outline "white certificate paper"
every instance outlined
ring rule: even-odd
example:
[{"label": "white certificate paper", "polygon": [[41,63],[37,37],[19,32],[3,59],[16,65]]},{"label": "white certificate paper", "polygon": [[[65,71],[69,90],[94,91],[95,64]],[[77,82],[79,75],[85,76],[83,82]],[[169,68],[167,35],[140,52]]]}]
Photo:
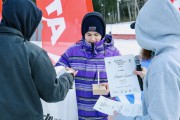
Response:
[{"label": "white certificate paper", "polygon": [[140,104],[131,104],[120,102],[116,102],[118,101],[111,100],[102,96],[101,95],[93,108],[98,111],[109,115],[113,115],[113,112],[116,111],[119,113],[120,113],[125,116],[142,116],[142,105]]},{"label": "white certificate paper", "polygon": [[56,72],[57,76],[58,79],[62,74],[63,74],[67,71],[66,70],[64,66],[55,66],[54,68]]},{"label": "white certificate paper", "polygon": [[133,94],[141,92],[137,77],[133,72],[135,69],[135,65],[134,56],[132,55],[122,55],[124,56],[107,57],[105,58],[105,62],[107,75],[109,87],[111,97],[119,96],[122,95]]}]

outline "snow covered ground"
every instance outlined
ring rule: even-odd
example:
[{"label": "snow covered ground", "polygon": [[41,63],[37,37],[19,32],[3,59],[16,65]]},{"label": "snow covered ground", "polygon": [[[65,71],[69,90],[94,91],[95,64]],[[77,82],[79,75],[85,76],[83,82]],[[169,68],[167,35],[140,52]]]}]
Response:
[{"label": "snow covered ground", "polygon": [[122,40],[116,39],[114,40],[115,44],[115,47],[117,47],[121,54],[124,55],[131,54],[138,55],[140,52],[141,48],[138,44],[136,40]]},{"label": "snow covered ground", "polygon": [[130,28],[130,24],[134,22],[134,21],[130,22],[125,22],[114,24],[107,24],[106,27],[106,33],[109,33],[111,30],[112,34],[135,34],[135,30]]},{"label": "snow covered ground", "polygon": [[[140,53],[141,48],[138,44],[136,40],[128,40],[116,39],[114,40],[115,44],[115,47],[117,47],[123,56],[124,55],[128,54],[132,54],[136,55]],[[127,22],[115,24],[107,24],[106,27],[106,33],[109,33],[111,31],[112,34],[135,34],[135,30],[130,28],[130,24],[134,21],[130,22]]]}]

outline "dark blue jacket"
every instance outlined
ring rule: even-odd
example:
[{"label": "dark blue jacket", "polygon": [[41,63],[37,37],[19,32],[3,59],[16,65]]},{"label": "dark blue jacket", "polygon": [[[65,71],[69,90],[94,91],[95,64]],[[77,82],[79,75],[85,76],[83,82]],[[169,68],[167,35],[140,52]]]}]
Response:
[{"label": "dark blue jacket", "polygon": [[40,21],[42,17],[42,12],[29,0],[7,0],[3,5],[3,10],[2,19],[0,27],[0,120],[43,120],[43,113],[40,98],[48,102],[56,102],[64,99],[69,89],[72,85],[73,80],[73,76],[67,73],[63,75],[57,79],[55,71],[51,62],[46,52],[41,48],[28,41],[34,32]]}]

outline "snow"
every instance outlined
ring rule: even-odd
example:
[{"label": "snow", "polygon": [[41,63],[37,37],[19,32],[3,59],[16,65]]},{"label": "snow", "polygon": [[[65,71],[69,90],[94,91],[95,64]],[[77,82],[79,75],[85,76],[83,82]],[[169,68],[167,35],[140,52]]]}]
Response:
[{"label": "snow", "polygon": [[114,44],[116,48],[120,51],[121,55],[125,55],[129,54],[138,55],[140,52],[141,48],[138,44],[136,40],[123,40],[115,39],[114,42],[116,44]]},{"label": "snow", "polygon": [[[138,44],[136,40],[133,39],[131,40],[116,39],[114,40],[115,46],[115,48],[116,46],[122,55],[132,54],[136,55],[140,53],[141,48]],[[114,24],[107,24],[106,27],[106,33],[109,33],[111,31],[112,34],[128,34],[130,35],[135,34],[135,30],[130,28],[130,24],[134,22],[135,21],[130,21],[132,22],[126,22]]]},{"label": "snow", "polygon": [[130,22],[125,22],[114,24],[107,24],[106,27],[106,33],[109,33],[111,31],[112,34],[135,34],[135,30],[130,28],[130,24],[134,22],[134,21]]}]

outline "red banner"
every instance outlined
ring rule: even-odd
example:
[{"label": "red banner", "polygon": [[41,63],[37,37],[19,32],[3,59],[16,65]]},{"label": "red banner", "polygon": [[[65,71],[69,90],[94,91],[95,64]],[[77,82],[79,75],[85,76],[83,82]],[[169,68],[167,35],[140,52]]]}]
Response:
[{"label": "red banner", "polygon": [[[81,25],[82,17],[88,12],[93,11],[92,2],[91,0],[36,0],[36,3],[39,8],[43,11],[42,28],[42,33],[38,33],[43,36],[41,38],[42,43],[42,47],[49,53],[50,57],[54,57],[59,56],[71,45],[81,39]],[[57,61],[53,59],[55,63]]]},{"label": "red banner", "polygon": [[180,11],[180,1],[178,0],[170,0],[173,4],[176,9]]},{"label": "red banner", "polygon": [[2,0],[0,0],[0,21],[2,17]]}]

